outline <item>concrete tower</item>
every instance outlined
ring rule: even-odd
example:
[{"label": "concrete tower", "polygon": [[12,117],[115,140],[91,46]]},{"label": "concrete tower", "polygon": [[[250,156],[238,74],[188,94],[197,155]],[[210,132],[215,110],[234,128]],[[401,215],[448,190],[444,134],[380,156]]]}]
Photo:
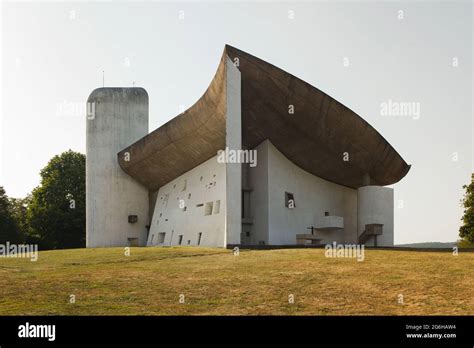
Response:
[{"label": "concrete tower", "polygon": [[148,94],[143,88],[98,88],[92,92],[88,99],[86,137],[86,247],[136,246],[146,244],[149,206],[148,190],[123,171],[118,164],[117,154],[121,150],[148,134]]}]

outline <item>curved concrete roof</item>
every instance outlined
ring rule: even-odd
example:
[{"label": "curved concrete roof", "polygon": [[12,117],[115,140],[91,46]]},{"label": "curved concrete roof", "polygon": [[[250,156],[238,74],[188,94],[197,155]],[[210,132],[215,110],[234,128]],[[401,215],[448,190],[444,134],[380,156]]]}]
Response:
[{"label": "curved concrete roof", "polygon": [[[388,185],[396,183],[408,173],[410,167],[389,143],[372,127],[354,112],[323,92],[294,76],[256,57],[230,46],[226,45],[215,76],[205,93],[192,107],[130,146],[122,150],[117,157],[123,170],[151,190],[155,190],[203,162],[216,155],[218,150],[225,148],[226,102],[225,63],[227,55],[233,62],[238,57],[241,75],[242,145],[246,148],[253,148],[267,138],[290,160],[303,169],[326,180],[352,188],[363,186],[363,176],[369,174],[372,185]],[[289,116],[288,105],[294,105],[294,114]],[[124,161],[124,152],[130,152],[130,161]],[[343,155],[347,151],[350,161],[343,161]]]}]

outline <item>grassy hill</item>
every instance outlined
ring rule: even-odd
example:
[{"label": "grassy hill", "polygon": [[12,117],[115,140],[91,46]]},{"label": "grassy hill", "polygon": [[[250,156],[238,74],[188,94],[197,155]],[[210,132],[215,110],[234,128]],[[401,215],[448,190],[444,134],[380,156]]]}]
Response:
[{"label": "grassy hill", "polygon": [[[0,258],[0,315],[237,315],[365,315],[369,314],[392,315],[461,315],[474,314],[474,253],[461,253],[457,257],[448,252],[431,252],[366,250],[364,262],[346,258],[325,258],[323,249],[298,249],[253,251],[241,251],[239,256],[234,256],[230,250],[205,248],[181,247],[151,248],[131,248],[131,256],[124,256],[124,248],[63,250],[40,252],[38,261]],[[295,303],[289,304],[289,294],[294,294]],[[70,303],[71,295],[75,295],[75,303]],[[184,295],[184,303],[180,303],[180,295]],[[399,303],[400,295],[403,295],[403,305]]]}]

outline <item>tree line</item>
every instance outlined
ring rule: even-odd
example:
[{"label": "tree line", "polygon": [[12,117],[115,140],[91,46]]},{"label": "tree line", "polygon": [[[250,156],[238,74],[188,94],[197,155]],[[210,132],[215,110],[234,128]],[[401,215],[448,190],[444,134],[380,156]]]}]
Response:
[{"label": "tree line", "polygon": [[12,244],[37,244],[40,250],[53,249],[80,248],[85,246],[86,235],[85,230],[85,155],[69,150],[53,157],[40,172],[41,180],[40,185],[24,198],[19,199],[8,197],[3,187],[0,186],[0,244],[4,244],[8,241]]}]

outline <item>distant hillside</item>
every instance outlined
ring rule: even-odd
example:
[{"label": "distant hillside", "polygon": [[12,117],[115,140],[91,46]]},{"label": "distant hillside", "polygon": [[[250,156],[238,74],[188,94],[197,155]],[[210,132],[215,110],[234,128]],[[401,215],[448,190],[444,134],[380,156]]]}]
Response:
[{"label": "distant hillside", "polygon": [[397,247],[402,247],[423,248],[451,248],[457,246],[457,242],[421,242],[421,243],[401,244],[394,245]]}]

